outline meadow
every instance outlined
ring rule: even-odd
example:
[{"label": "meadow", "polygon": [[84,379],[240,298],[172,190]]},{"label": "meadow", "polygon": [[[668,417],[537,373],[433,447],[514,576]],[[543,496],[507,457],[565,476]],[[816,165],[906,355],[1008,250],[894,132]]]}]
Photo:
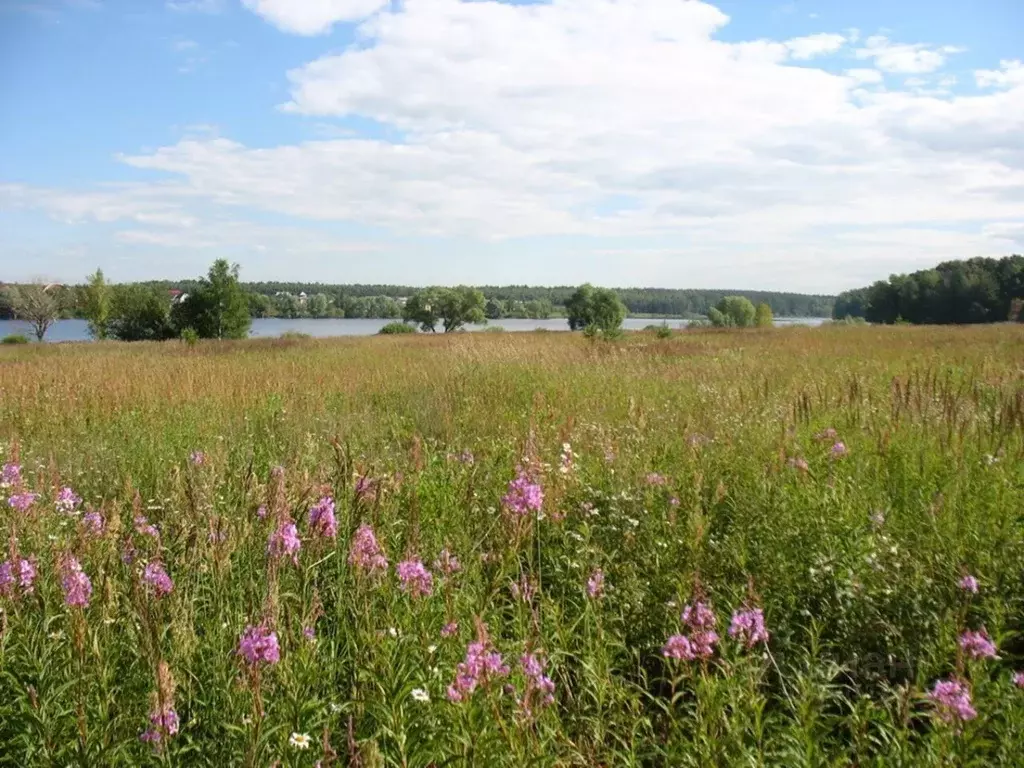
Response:
[{"label": "meadow", "polygon": [[0,532],[0,766],[850,766],[1021,765],[1024,738],[1024,327],[836,327],[627,335],[619,342],[594,342],[566,333],[144,344],[41,345],[0,349]]}]

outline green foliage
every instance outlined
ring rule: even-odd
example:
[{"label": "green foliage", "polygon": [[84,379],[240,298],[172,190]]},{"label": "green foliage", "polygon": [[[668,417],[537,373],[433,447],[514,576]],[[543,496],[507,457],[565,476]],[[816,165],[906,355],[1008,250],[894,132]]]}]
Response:
[{"label": "green foliage", "polygon": [[328,316],[330,308],[330,302],[326,294],[318,293],[308,297],[306,305],[307,314],[312,318],[324,318]]},{"label": "green foliage", "polygon": [[764,328],[772,328],[774,325],[774,317],[770,306],[766,303],[762,303],[757,306],[753,323],[755,327]]},{"label": "green foliage", "polygon": [[416,334],[416,330],[415,326],[407,324],[406,322],[392,322],[383,326],[378,333],[382,335]]},{"label": "green foliage", "polygon": [[304,341],[313,339],[313,336],[310,334],[292,330],[282,332],[282,334],[278,337],[285,340],[300,341]]},{"label": "green foliage", "polygon": [[487,320],[484,312],[485,300],[481,290],[466,286],[460,286],[455,288],[431,288],[418,292],[409,298],[403,311],[403,321],[418,323],[423,331],[435,332],[438,324],[442,324],[446,333],[454,332],[469,324],[485,324]]},{"label": "green foliage", "polygon": [[199,335],[193,328],[189,327],[182,330],[180,336],[181,340],[190,348],[196,346],[200,339]]},{"label": "green foliage", "polygon": [[650,324],[644,328],[644,332],[652,332],[660,339],[667,339],[672,338],[673,334],[672,330],[666,322],[658,324]]},{"label": "green foliage", "polygon": [[122,341],[163,341],[180,336],[171,322],[170,313],[170,297],[166,291],[137,284],[115,285],[111,292],[111,308],[107,326],[108,337]]},{"label": "green foliage", "polygon": [[109,337],[109,325],[112,305],[111,288],[107,283],[101,269],[97,269],[94,273],[88,276],[82,299],[82,316],[88,323],[90,333],[96,340],[103,340]]},{"label": "green foliage", "polygon": [[24,321],[30,325],[38,341],[42,341],[51,325],[62,315],[62,295],[60,286],[40,283],[26,285],[8,287],[5,291],[8,303],[15,317]]},{"label": "green foliage", "polygon": [[439,310],[440,306],[440,298],[438,289],[430,288],[418,292],[409,297],[403,309],[402,318],[404,322],[418,324],[423,332],[436,332],[436,328],[440,320]]},{"label": "green foliage", "polygon": [[716,306],[708,314],[709,321],[716,327],[730,327],[745,328],[752,327],[755,323],[757,312],[752,302],[744,296],[728,296],[722,298]]},{"label": "green foliage", "polygon": [[484,312],[485,316],[490,320],[501,319],[505,313],[503,303],[493,298],[491,298],[486,301]]},{"label": "green foliage", "polygon": [[567,316],[570,329],[574,331],[594,326],[594,330],[607,337],[615,334],[621,327],[628,310],[613,290],[602,288],[595,288],[589,284],[581,285],[566,304]]},{"label": "green foliage", "polygon": [[22,334],[9,334],[0,339],[0,344],[9,345],[14,345],[29,344],[29,338]]},{"label": "green foliage", "polygon": [[174,326],[180,329],[193,328],[201,338],[230,339],[247,338],[251,324],[248,299],[239,284],[239,270],[237,265],[231,266],[225,259],[219,259],[212,265],[206,278],[199,280],[191,293],[173,309],[172,316]]}]

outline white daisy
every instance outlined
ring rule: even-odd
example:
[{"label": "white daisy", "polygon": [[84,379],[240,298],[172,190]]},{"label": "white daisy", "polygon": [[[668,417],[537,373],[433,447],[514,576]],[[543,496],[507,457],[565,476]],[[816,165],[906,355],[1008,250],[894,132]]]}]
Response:
[{"label": "white daisy", "polygon": [[311,744],[311,737],[306,734],[292,733],[289,739],[289,744],[293,747],[300,750],[305,750],[309,748]]},{"label": "white daisy", "polygon": [[429,703],[430,699],[429,693],[423,689],[418,688],[412,690],[411,694],[414,700],[423,703]]}]

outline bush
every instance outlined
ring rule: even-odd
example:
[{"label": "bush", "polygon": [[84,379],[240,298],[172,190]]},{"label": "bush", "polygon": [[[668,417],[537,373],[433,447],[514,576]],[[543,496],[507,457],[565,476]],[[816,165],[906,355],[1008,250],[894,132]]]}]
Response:
[{"label": "bush", "polygon": [[28,344],[29,340],[24,334],[11,334],[4,337],[0,342],[1,343],[7,345],[13,345]]},{"label": "bush", "polygon": [[505,328],[501,326],[490,326],[483,329],[482,333],[505,333]]},{"label": "bush", "polygon": [[297,331],[284,331],[279,338],[287,340],[298,341],[305,340],[309,340],[313,338],[312,335]]},{"label": "bush", "polygon": [[654,332],[658,339],[668,339],[673,336],[673,332],[666,321],[660,324],[654,324],[646,326],[644,331]]},{"label": "bush", "polygon": [[414,334],[418,332],[415,327],[404,322],[395,321],[387,324],[380,329],[378,333],[380,335],[407,334]]},{"label": "bush", "polygon": [[181,333],[181,339],[188,347],[194,347],[198,342],[200,337],[197,331],[190,327],[186,327]]}]

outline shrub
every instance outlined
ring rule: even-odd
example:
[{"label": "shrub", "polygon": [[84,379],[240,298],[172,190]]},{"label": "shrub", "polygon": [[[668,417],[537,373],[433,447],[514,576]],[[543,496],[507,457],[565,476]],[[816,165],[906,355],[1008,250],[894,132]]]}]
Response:
[{"label": "shrub", "polygon": [[197,331],[191,327],[187,327],[181,331],[181,339],[188,347],[193,347],[197,344],[200,337]]},{"label": "shrub", "polygon": [[380,329],[378,333],[380,335],[407,334],[414,334],[418,332],[415,327],[404,322],[395,321],[387,324]]},{"label": "shrub", "polygon": [[290,330],[281,334],[280,338],[282,339],[294,341],[309,340],[313,338],[312,335],[297,331]]},{"label": "shrub", "polygon": [[13,345],[28,344],[29,340],[24,334],[11,334],[4,337],[0,342],[1,343],[7,345]]},{"label": "shrub", "polygon": [[483,333],[505,333],[505,328],[501,326],[490,326],[483,329]]}]

